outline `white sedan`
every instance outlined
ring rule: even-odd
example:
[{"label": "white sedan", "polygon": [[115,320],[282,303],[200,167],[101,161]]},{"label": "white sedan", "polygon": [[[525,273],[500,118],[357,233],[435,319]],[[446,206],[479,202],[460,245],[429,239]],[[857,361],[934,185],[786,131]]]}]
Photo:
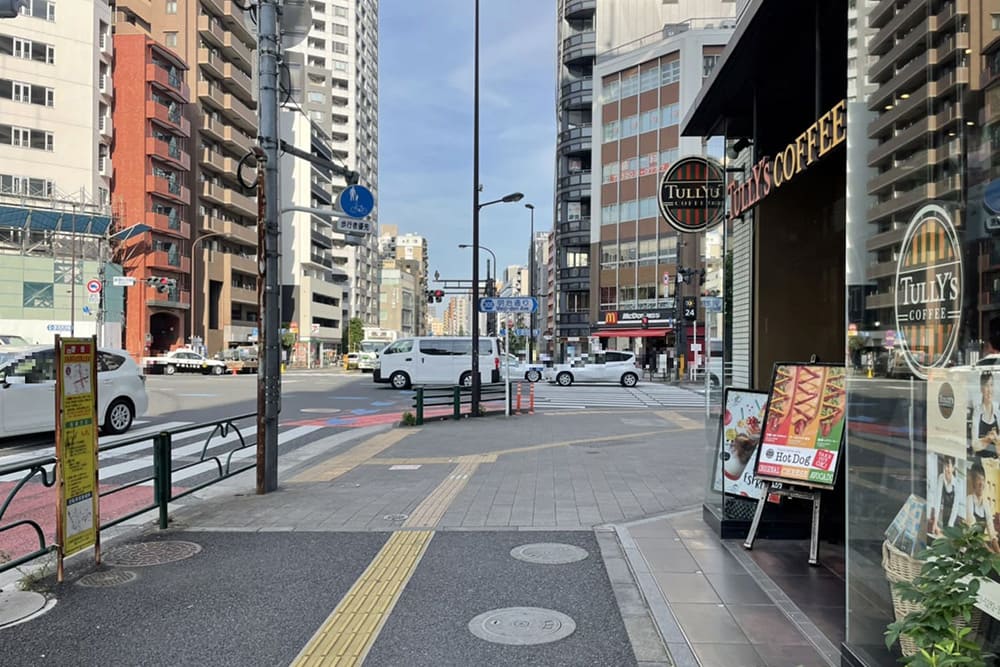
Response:
[{"label": "white sedan", "polygon": [[511,379],[518,379],[523,378],[530,382],[536,382],[542,379],[544,368],[543,364],[530,364],[522,361],[515,356],[507,353],[500,361],[500,374],[501,378],[505,378],[507,371],[504,366],[505,362],[509,364],[509,375]]},{"label": "white sedan", "polygon": [[546,368],[544,374],[546,381],[556,383],[562,386],[569,386],[576,382],[615,382],[627,387],[634,387],[639,381],[639,371],[636,366],[634,352],[609,351],[593,356],[591,360],[585,361],[578,361],[571,364],[557,364],[550,368]]},{"label": "white sedan", "polygon": [[[4,347],[0,353],[0,437],[53,431],[55,427],[55,398],[56,378],[55,348],[51,346],[29,346],[25,347]],[[146,412],[148,404],[144,378],[139,367],[125,350],[103,348],[98,350],[97,369],[98,423],[105,434],[119,434],[131,429],[134,419]]]}]

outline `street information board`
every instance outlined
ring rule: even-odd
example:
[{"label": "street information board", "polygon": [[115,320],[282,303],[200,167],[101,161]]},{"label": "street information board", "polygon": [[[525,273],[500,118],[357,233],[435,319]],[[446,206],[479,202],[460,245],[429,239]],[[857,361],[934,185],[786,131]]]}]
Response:
[{"label": "street information board", "polygon": [[96,338],[64,338],[56,336],[56,446],[58,495],[57,538],[60,548],[59,570],[61,577],[62,559],[89,547],[99,545],[99,523],[97,403]]}]

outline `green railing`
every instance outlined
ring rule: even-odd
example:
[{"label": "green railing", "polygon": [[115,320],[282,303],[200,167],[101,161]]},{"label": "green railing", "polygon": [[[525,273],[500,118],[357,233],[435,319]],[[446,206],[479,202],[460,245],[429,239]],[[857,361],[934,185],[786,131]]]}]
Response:
[{"label": "green railing", "polygon": [[[153,482],[153,502],[101,524],[99,529],[104,530],[152,510],[158,510],[158,524],[161,529],[167,528],[169,503],[227,478],[256,467],[256,457],[252,462],[233,469],[233,458],[236,453],[257,444],[246,440],[237,423],[251,420],[255,428],[256,412],[234,417],[160,432],[154,436],[148,454],[151,458],[152,475],[100,492],[100,497],[104,498],[150,482]],[[4,524],[3,519],[17,494],[37,476],[44,487],[52,487],[55,483],[55,456],[45,456],[0,467],[0,478],[23,473],[22,477],[7,495],[0,509],[0,534],[18,528],[27,527],[34,530],[38,544],[35,550],[0,564],[0,573],[44,555],[58,548],[58,544],[46,542],[44,527],[36,519],[26,518]],[[196,460],[174,468],[172,452],[173,437],[208,427],[211,429]],[[215,477],[175,494],[172,482],[173,474],[209,462],[214,463]],[[149,435],[124,440],[100,447],[98,452],[103,453],[151,441]],[[228,439],[231,432],[235,435],[231,448],[209,456],[209,450],[215,438]],[[140,458],[144,455],[137,451],[136,456]]]},{"label": "green railing", "polygon": [[[430,408],[449,406],[453,409],[450,414],[452,419],[458,420],[462,418],[463,412],[463,407],[469,404],[470,408],[464,412],[471,416],[472,387],[459,386],[417,386],[413,397],[415,416],[417,426],[423,424],[425,420],[425,409]],[[481,399],[480,405],[482,414],[489,414],[497,412],[504,412],[503,405],[505,398],[505,387],[503,383],[495,384],[483,384],[480,389]],[[486,404],[494,404],[501,401],[500,409],[489,409]],[[512,401],[515,394],[515,383],[511,383],[510,400]],[[437,414],[434,418],[442,418],[448,416]]]}]

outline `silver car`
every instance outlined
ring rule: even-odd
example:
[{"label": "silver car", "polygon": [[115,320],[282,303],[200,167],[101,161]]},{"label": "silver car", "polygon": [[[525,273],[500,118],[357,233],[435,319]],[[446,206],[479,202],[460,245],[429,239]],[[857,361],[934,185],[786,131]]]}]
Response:
[{"label": "silver car", "polygon": [[[56,367],[54,346],[5,347],[0,348],[0,437],[4,437],[51,431],[55,428],[55,409]],[[107,434],[120,434],[130,429],[136,417],[143,415],[148,407],[145,379],[139,367],[126,351],[112,348],[100,348],[97,359],[97,417],[102,431]]]}]

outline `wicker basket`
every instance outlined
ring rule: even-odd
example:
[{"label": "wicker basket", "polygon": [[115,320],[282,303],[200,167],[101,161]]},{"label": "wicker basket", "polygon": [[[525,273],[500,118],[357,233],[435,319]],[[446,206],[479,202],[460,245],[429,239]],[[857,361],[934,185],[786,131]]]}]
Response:
[{"label": "wicker basket", "polygon": [[[894,611],[895,620],[900,621],[913,612],[922,610],[922,605],[917,602],[904,599],[896,583],[901,582],[912,582],[919,574],[923,565],[923,561],[913,558],[887,542],[883,542],[883,558],[882,562],[890,587]],[[910,656],[916,653],[918,648],[913,640],[905,635],[901,635],[899,640],[901,652],[905,656]],[[971,626],[974,631],[978,631],[982,623],[982,611],[974,607],[971,617]],[[956,626],[965,626],[964,618],[956,618],[954,622]]]}]

